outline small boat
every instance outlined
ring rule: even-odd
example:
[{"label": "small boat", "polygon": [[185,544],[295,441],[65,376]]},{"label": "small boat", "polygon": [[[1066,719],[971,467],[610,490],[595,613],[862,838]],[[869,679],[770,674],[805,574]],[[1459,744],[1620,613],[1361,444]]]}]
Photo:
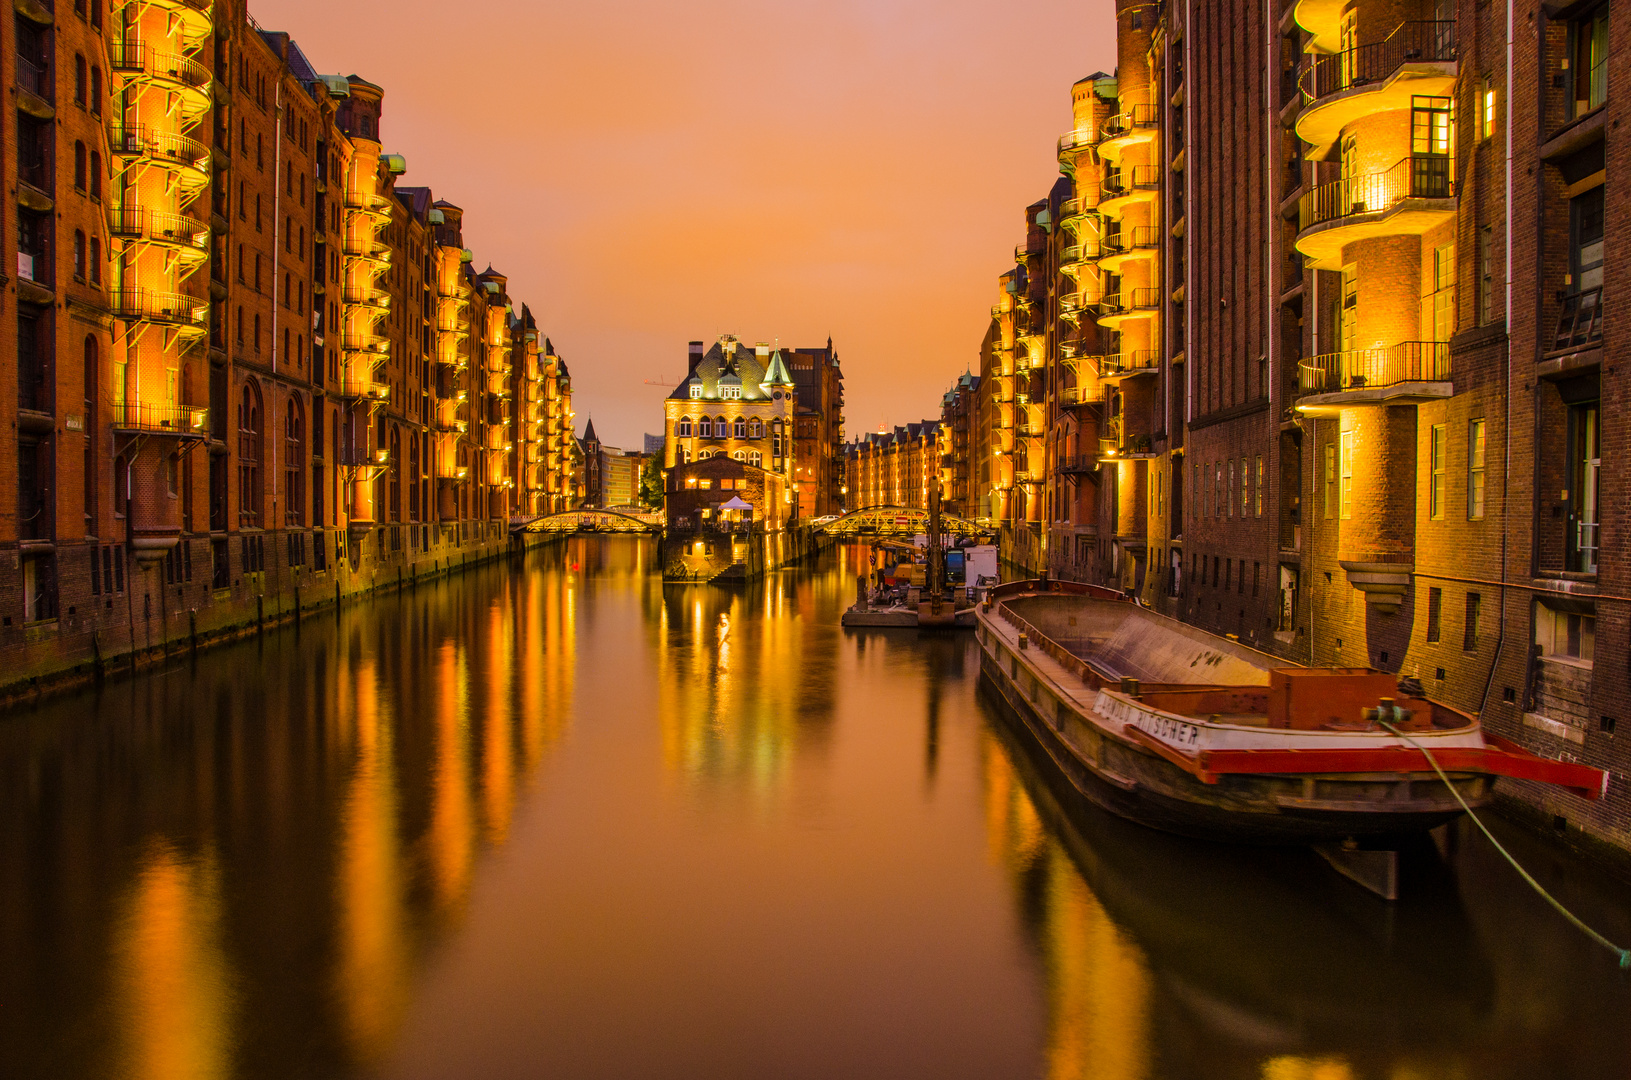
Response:
[{"label": "small boat", "polygon": [[[1114,813],[1155,828],[1199,838],[1261,844],[1328,844],[1427,831],[1462,814],[1461,800],[1474,809],[1490,802],[1498,776],[1555,784],[1592,800],[1606,793],[1606,772],[1540,757],[1482,730],[1477,717],[1426,697],[1393,675],[1370,669],[1304,668],[1152,612],[1109,590],[1063,582],[1031,581],[998,586],[976,614],[983,676],[1061,772],[1084,796]],[[1435,760],[1456,793],[1436,774]]]}]

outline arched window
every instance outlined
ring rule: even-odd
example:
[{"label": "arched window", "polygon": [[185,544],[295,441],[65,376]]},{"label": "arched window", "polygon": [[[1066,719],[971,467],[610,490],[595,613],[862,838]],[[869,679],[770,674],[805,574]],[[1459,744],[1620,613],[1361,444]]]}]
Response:
[{"label": "arched window", "polygon": [[724,417],[720,417],[715,421],[714,428],[714,433],[716,438],[724,438],[728,437],[729,431],[729,421]]},{"label": "arched window", "polygon": [[783,423],[781,419],[773,420],[772,429],[773,434],[772,439],[772,454],[773,458],[781,458],[783,455],[782,438],[783,432]]},{"label": "arched window", "polygon": [[259,465],[262,458],[261,425],[261,396],[257,381],[251,380],[244,385],[239,405],[238,434],[240,524],[245,527],[259,527],[262,503],[260,486]]},{"label": "arched window", "polygon": [[734,420],[734,436],[739,439],[747,437],[747,423],[745,418],[739,417]]},{"label": "arched window", "polygon": [[680,419],[677,425],[677,437],[684,438],[688,438],[692,436],[692,420],[688,417]]},{"label": "arched window", "polygon": [[416,433],[411,433],[409,443],[409,520],[417,522],[420,518],[420,479],[421,475],[420,436]]},{"label": "arched window", "polygon": [[758,439],[763,437],[763,426],[760,420],[755,418],[749,422],[748,438]]},{"label": "arched window", "polygon": [[748,464],[757,467],[762,467],[762,453],[756,449],[748,453]]},{"label": "arched window", "polygon": [[[92,65],[91,70],[91,76],[90,85],[91,89],[90,102],[90,109],[93,114],[101,115],[102,81],[102,73],[99,66]],[[100,4],[95,10],[100,10]]]},{"label": "arched window", "polygon": [[76,54],[74,61],[74,100],[76,104],[83,106],[87,104],[87,65],[83,54]]},{"label": "arched window", "polygon": [[86,192],[88,185],[88,164],[87,147],[83,141],[76,141],[74,145],[74,186],[77,191]]},{"label": "arched window", "polygon": [[737,450],[732,453],[732,458],[737,461],[742,462],[746,462],[746,452],[742,450]]},{"label": "arched window", "polygon": [[98,415],[99,369],[99,345],[94,335],[86,335],[83,346],[84,397],[84,471],[84,514],[87,535],[96,535],[98,480],[95,451],[97,446],[96,423]]},{"label": "arched window", "polygon": [[304,520],[304,467],[305,463],[303,414],[298,397],[291,397],[287,405],[284,428],[284,509],[286,526],[301,526]]},{"label": "arched window", "polygon": [[682,465],[690,463],[691,459],[689,448],[681,447],[678,452],[678,463]]},{"label": "arched window", "polygon": [[393,426],[391,430],[389,448],[390,455],[389,468],[390,483],[389,496],[389,506],[392,521],[401,521],[401,439],[400,428]]},{"label": "arched window", "polygon": [[100,200],[102,196],[102,160],[99,151],[91,150],[89,157],[89,192],[92,199]]}]

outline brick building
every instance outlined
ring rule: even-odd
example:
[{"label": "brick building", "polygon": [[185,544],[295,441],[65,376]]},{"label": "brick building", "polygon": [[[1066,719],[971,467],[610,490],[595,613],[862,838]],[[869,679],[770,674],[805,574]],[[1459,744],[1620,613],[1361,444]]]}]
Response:
[{"label": "brick building", "polygon": [[1219,0],[1183,0],[1156,7],[1124,0],[1116,6],[1117,72],[1086,77],[1072,89],[1073,126],[1057,147],[1066,184],[1025,210],[1025,232],[981,345],[980,416],[992,453],[968,474],[1017,564],[1133,591],[1157,609],[1302,663],[1368,665],[1420,679],[1433,696],[1481,714],[1489,729],[1542,753],[1610,768],[1611,795],[1598,804],[1511,784],[1547,817],[1631,845],[1630,761],[1616,741],[1617,721],[1631,712],[1631,669],[1597,659],[1631,655],[1627,476],[1600,466],[1625,449],[1618,402],[1631,384],[1606,300],[1631,284],[1612,236],[1628,220],[1615,200],[1620,102],[1609,89],[1631,78],[1607,4],[1545,5],[1534,10],[1462,0],[1414,4],[1288,0],[1251,13]]},{"label": "brick building", "polygon": [[974,477],[979,461],[976,449],[980,411],[980,377],[966,372],[943,396],[941,420],[938,431],[943,505],[948,513],[970,519],[980,517]]},{"label": "brick building", "polygon": [[931,482],[940,477],[942,456],[939,421],[926,421],[897,426],[890,432],[870,433],[846,446],[846,472],[850,486],[849,509],[888,506],[927,509]]},{"label": "brick building", "polygon": [[17,195],[0,235],[15,251],[0,307],[0,334],[17,343],[15,388],[0,391],[16,437],[1,450],[0,545],[14,552],[0,569],[0,650],[17,679],[241,625],[253,618],[503,550],[510,520],[563,504],[571,410],[569,377],[525,311],[516,316],[502,273],[474,273],[457,208],[400,182],[408,164],[382,144],[383,89],[360,78],[319,75],[287,34],[261,31],[239,0],[159,0],[112,14],[104,3],[20,5],[0,47],[2,70],[17,73],[17,123],[7,130],[6,178]]},{"label": "brick building", "polygon": [[794,481],[799,505],[806,516],[818,517],[840,514],[843,506],[843,379],[838,356],[829,337],[826,347],[795,349],[786,354],[795,386],[796,406],[794,421],[795,456]]}]

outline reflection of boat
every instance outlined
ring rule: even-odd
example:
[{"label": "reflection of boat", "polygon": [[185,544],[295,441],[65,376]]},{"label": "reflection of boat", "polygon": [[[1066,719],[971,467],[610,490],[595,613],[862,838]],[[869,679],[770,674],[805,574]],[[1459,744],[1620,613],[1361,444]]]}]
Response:
[{"label": "reflection of boat", "polygon": [[[1306,852],[1288,849],[1226,847],[1144,829],[1095,807],[1058,771],[1034,739],[996,725],[1005,753],[992,767],[1012,766],[1026,798],[1112,921],[1132,938],[1148,965],[1154,992],[1150,1011],[1163,1076],[1261,1077],[1263,1059],[1287,1054],[1364,1056],[1381,1045],[1408,1054],[1477,1042],[1492,1008],[1494,978],[1448,869],[1434,857],[1423,858],[1417,886],[1400,905],[1384,907],[1346,890],[1333,890],[1325,870]],[[1049,970],[1073,972],[1088,965],[1052,956]],[[1039,938],[1067,944],[1080,936],[1036,928]],[[1048,919],[1029,901],[1028,920]]]},{"label": "reflection of boat", "polygon": [[[1471,806],[1489,802],[1497,775],[1559,784],[1594,799],[1602,794],[1606,773],[1582,766],[1541,758],[1483,732],[1476,718],[1399,688],[1394,676],[1366,669],[1290,668],[1271,656],[1145,610],[1107,591],[1081,585],[1022,583],[1000,586],[978,614],[983,673],[1065,775],[1090,799],[1112,811],[1151,826],[1192,836],[1256,843],[1304,843],[1424,831],[1460,815],[1456,792]],[[1423,746],[1446,771],[1454,792],[1435,773]]]}]

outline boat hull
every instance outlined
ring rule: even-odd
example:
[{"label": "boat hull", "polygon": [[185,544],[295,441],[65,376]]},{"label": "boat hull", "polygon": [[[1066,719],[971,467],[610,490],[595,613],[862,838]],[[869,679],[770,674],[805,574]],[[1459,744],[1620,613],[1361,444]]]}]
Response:
[{"label": "boat hull", "polygon": [[[1044,752],[1056,770],[1084,797],[1104,809],[1145,826],[1200,839],[1258,845],[1295,845],[1424,832],[1459,817],[1462,808],[1437,776],[1378,774],[1336,776],[1292,775],[1227,775],[1207,783],[1162,757],[1112,737],[1039,687],[1028,693],[1019,686],[1017,659],[1005,640],[987,630],[981,634],[982,681],[1001,704],[1006,719]],[[1464,799],[1475,807],[1490,801],[1490,777],[1458,775],[1452,777]],[[1036,673],[1026,672],[1034,686]]]}]

